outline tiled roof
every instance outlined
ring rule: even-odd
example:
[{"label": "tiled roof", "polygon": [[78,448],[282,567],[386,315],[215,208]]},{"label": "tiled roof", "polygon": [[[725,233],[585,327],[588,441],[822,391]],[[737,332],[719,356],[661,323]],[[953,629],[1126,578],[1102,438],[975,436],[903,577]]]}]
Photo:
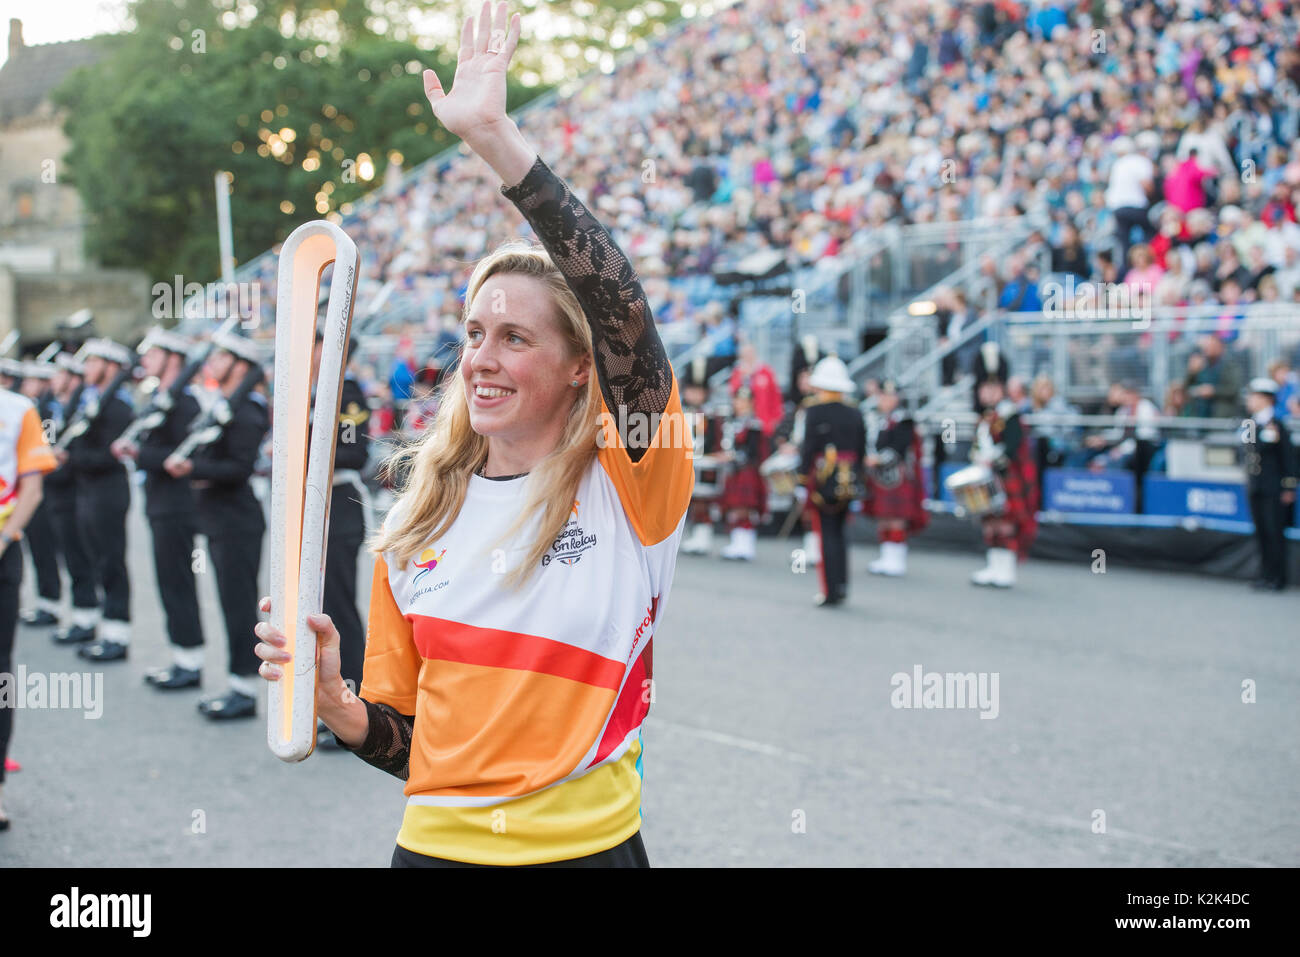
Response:
[{"label": "tiled roof", "polygon": [[0,68],[0,126],[33,113],[67,75],[77,68],[91,64],[102,58],[106,51],[100,37],[87,39],[21,47]]}]

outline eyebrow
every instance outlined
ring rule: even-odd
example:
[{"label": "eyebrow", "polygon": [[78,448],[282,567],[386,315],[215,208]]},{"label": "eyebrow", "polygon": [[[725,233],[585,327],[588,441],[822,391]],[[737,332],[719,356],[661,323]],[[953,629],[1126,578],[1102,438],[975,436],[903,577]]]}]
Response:
[{"label": "eyebrow", "polygon": [[[512,331],[516,331],[529,337],[535,334],[534,331],[511,320],[504,320],[494,325],[494,329],[499,329],[506,332]],[[470,317],[465,323],[468,328],[472,323],[481,327],[485,325],[481,320],[475,317]]]}]

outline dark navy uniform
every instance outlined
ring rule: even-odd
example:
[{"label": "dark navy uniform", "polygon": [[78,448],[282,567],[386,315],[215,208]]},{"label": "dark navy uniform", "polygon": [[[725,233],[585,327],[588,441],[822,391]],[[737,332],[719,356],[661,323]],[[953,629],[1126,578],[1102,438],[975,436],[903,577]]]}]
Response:
[{"label": "dark navy uniform", "polygon": [[192,458],[196,508],[200,530],[206,536],[227,632],[230,675],[248,680],[244,687],[254,687],[260,661],[253,652],[256,641],[253,631],[258,621],[258,574],[266,525],[262,505],[249,484],[264,438],[269,428],[269,414],[266,397],[254,390],[232,412],[232,419],[217,440],[197,450]]},{"label": "dark navy uniform", "polygon": [[[53,520],[53,510],[50,504],[49,484],[55,473],[50,473],[44,480],[42,500],[27,524],[24,535],[34,568],[37,599],[37,608],[23,617],[24,622],[29,625],[48,625],[56,623],[62,595],[57,535]],[[43,423],[60,421],[61,409],[52,389],[46,388],[35,401],[37,413]]]},{"label": "dark navy uniform", "polygon": [[1254,442],[1247,445],[1246,465],[1248,497],[1260,556],[1260,576],[1256,586],[1277,590],[1285,588],[1288,579],[1287,570],[1285,530],[1294,505],[1294,500],[1289,504],[1282,501],[1282,495],[1287,492],[1295,493],[1300,472],[1295,449],[1284,423],[1279,421],[1274,411],[1262,424],[1255,418]]},{"label": "dark navy uniform", "polygon": [[[177,664],[191,672],[200,670],[203,639],[193,562],[194,540],[199,531],[194,492],[189,478],[174,478],[165,471],[162,464],[187,436],[191,425],[200,412],[199,405],[188,385],[178,396],[160,425],[142,434],[138,444],[137,467],[144,473],[145,513],[152,532],[157,585],[165,613],[169,642],[177,649],[191,650],[179,653]],[[158,674],[150,683],[166,687],[197,682],[177,682],[175,673],[169,668],[167,675]]]},{"label": "dark navy uniform", "polygon": [[827,488],[835,484],[835,477],[860,469],[865,454],[866,436],[862,416],[854,406],[838,401],[827,401],[808,405],[805,411],[800,471],[808,489],[810,512],[822,545],[820,571],[825,604],[838,604],[847,597],[847,547],[845,531],[850,499],[826,495]]},{"label": "dark navy uniform", "polygon": [[[96,586],[95,569],[77,517],[77,499],[75,473],[70,461],[44,477],[43,486],[43,506],[48,506],[51,522],[56,534],[57,548],[69,575],[71,585],[72,603],[67,623],[54,638],[58,643],[72,643],[94,639],[99,613],[99,598]],[[60,432],[66,427],[80,401],[81,388],[77,388],[65,403],[55,399],[50,407],[51,416]]]},{"label": "dark navy uniform", "polygon": [[[76,485],[76,523],[84,539],[95,570],[95,584],[103,593],[99,645],[79,648],[79,655],[97,660],[113,660],[121,657],[129,638],[130,606],[130,583],[126,563],[126,518],[130,503],[130,487],[126,468],[111,452],[110,445],[127,427],[133,419],[133,410],[125,390],[119,389],[115,395],[99,397],[99,411],[87,430],[69,443],[67,450]],[[88,388],[82,396],[83,405],[92,391]]]},{"label": "dark navy uniform", "polygon": [[366,535],[364,496],[361,474],[369,454],[369,408],[360,384],[352,375],[346,375],[342,383],[334,462],[335,470],[329,515],[324,591],[322,609],[331,619],[340,634],[341,678],[353,682],[353,691],[360,689],[365,647],[365,627],[358,612],[356,590],[358,555]]}]

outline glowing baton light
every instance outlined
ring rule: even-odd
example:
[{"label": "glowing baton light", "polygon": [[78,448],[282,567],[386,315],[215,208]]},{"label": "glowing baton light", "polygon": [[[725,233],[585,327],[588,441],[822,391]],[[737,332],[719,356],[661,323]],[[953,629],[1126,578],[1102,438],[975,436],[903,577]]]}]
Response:
[{"label": "glowing baton light", "polygon": [[[316,636],[306,623],[307,614],[321,613],[328,521],[341,390],[360,258],[355,244],[337,225],[320,219],[298,227],[283,244],[279,260],[274,377],[274,417],[272,471],[271,625],[284,634],[291,660],[283,664],[281,681],[269,682],[268,743],[273,753],[284,761],[301,761],[314,750],[316,734]],[[312,360],[322,273],[331,262],[334,266],[323,334],[324,338],[308,445],[312,382]]]}]

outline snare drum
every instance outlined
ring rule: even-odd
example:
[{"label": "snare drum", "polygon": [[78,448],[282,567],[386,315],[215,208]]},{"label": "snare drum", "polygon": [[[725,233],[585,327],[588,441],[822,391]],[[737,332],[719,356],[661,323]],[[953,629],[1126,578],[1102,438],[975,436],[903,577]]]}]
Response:
[{"label": "snare drum", "polygon": [[949,476],[945,481],[945,486],[952,494],[957,506],[958,514],[968,514],[974,517],[998,514],[1005,508],[1006,496],[996,473],[986,466],[976,464],[962,469]]},{"label": "snare drum", "polygon": [[780,496],[791,496],[798,483],[797,473],[800,462],[799,455],[776,453],[763,462],[760,469],[771,493]]},{"label": "snare drum", "polygon": [[693,458],[695,478],[693,497],[698,500],[710,500],[719,498],[722,494],[727,475],[727,463],[712,455],[698,455]]}]

